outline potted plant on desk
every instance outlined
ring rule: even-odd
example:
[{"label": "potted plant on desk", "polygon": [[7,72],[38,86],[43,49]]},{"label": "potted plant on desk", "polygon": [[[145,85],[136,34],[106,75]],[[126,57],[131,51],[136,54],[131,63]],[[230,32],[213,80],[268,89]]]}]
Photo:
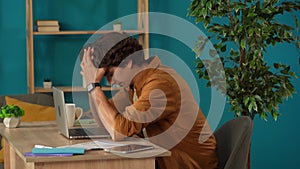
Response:
[{"label": "potted plant on desk", "polygon": [[6,106],[2,106],[0,110],[0,118],[2,118],[4,119],[3,122],[5,126],[5,127],[9,128],[13,128],[18,127],[18,126],[20,123],[20,117],[24,115],[25,114],[24,109],[20,108],[19,106],[13,105],[4,105]]}]

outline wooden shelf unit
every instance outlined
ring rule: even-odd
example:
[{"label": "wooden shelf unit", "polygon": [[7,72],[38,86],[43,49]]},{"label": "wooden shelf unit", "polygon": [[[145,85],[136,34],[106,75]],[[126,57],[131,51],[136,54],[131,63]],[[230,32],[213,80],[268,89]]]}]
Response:
[{"label": "wooden shelf unit", "polygon": [[[64,30],[57,32],[35,32],[33,29],[34,24],[33,17],[33,6],[32,4],[33,0],[26,0],[26,34],[27,56],[27,83],[28,93],[43,92],[52,92],[52,89],[45,89],[41,87],[35,87],[34,80],[34,36],[39,35],[80,35],[95,34],[93,33],[100,34],[104,34],[109,33],[114,31],[112,30],[104,30],[100,31],[96,30]],[[138,34],[138,40],[145,50],[149,48],[149,20],[148,11],[149,9],[148,4],[148,0],[137,0],[138,6],[137,13],[138,11],[137,24],[137,30],[121,30],[129,34]],[[65,87],[59,87],[63,90],[67,92],[78,91],[85,91],[85,89],[81,87],[63,86]],[[103,90],[110,90],[113,88],[108,87],[104,87]],[[148,53],[145,53],[145,57],[148,58]]]}]

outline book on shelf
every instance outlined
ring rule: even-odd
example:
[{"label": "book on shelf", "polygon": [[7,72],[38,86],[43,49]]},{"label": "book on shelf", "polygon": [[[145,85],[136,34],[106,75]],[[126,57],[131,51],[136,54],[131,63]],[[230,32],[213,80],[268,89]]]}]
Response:
[{"label": "book on shelf", "polygon": [[45,32],[52,31],[50,32],[59,31],[59,26],[38,26],[37,30],[38,28],[38,32]]},{"label": "book on shelf", "polygon": [[58,26],[59,24],[58,20],[37,20],[36,23],[37,26]]}]

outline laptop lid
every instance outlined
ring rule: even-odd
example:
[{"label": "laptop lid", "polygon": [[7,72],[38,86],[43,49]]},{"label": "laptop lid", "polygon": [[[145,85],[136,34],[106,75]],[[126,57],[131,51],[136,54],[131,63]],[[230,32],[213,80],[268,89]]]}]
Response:
[{"label": "laptop lid", "polygon": [[61,90],[55,87],[51,87],[53,88],[53,94],[54,102],[56,113],[56,121],[58,128],[61,133],[62,134],[68,138],[69,138],[69,135],[67,123],[67,119],[65,111],[65,105],[64,92]]}]

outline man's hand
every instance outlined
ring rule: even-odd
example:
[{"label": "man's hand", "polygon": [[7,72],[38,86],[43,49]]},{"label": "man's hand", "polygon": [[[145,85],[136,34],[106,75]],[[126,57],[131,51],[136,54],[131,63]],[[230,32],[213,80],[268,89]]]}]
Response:
[{"label": "man's hand", "polygon": [[94,58],[93,53],[94,53],[94,49],[90,47],[86,48],[88,49],[84,49],[84,54],[83,59],[81,63],[81,67],[82,69],[80,73],[85,79],[86,83],[87,84],[91,83],[100,82],[104,75],[106,70],[106,68],[96,68],[92,62],[93,58]]}]

